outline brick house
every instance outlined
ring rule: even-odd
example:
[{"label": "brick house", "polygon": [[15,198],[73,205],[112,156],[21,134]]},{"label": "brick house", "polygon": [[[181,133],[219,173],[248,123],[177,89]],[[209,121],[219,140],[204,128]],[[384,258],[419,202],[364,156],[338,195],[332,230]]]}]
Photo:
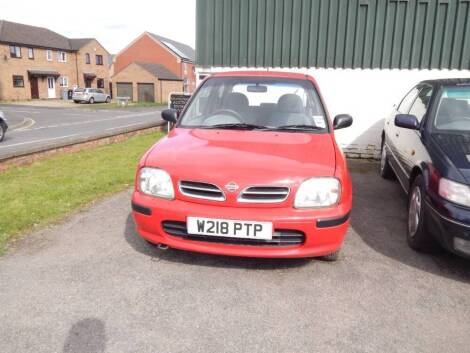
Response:
[{"label": "brick house", "polygon": [[116,96],[121,97],[128,97],[133,101],[166,103],[170,92],[180,92],[183,88],[183,80],[170,71],[162,65],[151,63],[133,62],[113,76],[113,92],[116,92]]},{"label": "brick house", "polygon": [[[128,67],[131,63],[136,62],[154,64],[163,66],[181,80],[183,85],[182,89],[187,92],[192,92],[196,86],[195,72],[194,68],[195,56],[195,50],[188,45],[148,32],[144,32],[114,57],[113,70],[114,71],[113,82],[116,81],[115,76]],[[138,82],[134,81],[134,85]]]},{"label": "brick house", "polygon": [[70,39],[45,28],[37,27],[0,20],[0,100],[14,100],[60,98],[63,91],[77,87],[91,87],[109,90],[109,54],[97,40],[93,38]]}]

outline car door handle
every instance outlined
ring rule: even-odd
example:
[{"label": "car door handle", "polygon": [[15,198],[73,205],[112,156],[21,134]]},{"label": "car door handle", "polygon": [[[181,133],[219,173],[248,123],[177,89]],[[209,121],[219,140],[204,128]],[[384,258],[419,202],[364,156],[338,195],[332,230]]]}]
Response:
[{"label": "car door handle", "polygon": [[398,136],[401,134],[397,133],[395,135],[396,137],[400,137]]}]

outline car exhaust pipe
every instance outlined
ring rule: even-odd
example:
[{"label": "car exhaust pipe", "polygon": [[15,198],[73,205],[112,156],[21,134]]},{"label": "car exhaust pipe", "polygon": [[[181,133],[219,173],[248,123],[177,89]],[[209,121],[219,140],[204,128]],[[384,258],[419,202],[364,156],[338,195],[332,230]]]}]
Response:
[{"label": "car exhaust pipe", "polygon": [[163,250],[168,250],[169,246],[168,248],[168,245],[159,243],[158,246],[157,244],[158,249]]}]

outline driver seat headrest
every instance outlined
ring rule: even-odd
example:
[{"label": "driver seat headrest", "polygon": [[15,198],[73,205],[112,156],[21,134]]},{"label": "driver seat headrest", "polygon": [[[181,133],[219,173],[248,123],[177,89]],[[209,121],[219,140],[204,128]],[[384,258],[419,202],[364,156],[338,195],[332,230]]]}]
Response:
[{"label": "driver seat headrest", "polygon": [[245,112],[248,108],[249,107],[249,103],[248,99],[244,94],[237,92],[233,92],[228,94],[225,98],[224,103],[224,108],[227,109],[232,110],[236,112]]}]

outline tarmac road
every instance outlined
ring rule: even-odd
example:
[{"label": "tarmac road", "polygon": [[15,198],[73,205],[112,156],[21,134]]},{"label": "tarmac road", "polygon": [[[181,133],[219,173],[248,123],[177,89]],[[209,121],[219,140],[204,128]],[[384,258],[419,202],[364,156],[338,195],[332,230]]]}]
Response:
[{"label": "tarmac road", "polygon": [[103,109],[75,108],[51,108],[13,105],[0,105],[0,110],[4,112],[8,120],[9,128],[3,142],[0,143],[0,160],[10,157],[49,148],[89,139],[102,135],[156,125],[162,122],[160,115],[160,109],[152,108]]},{"label": "tarmac road", "polygon": [[279,352],[292,353],[331,352],[469,352],[470,343],[470,261],[447,254],[425,255],[416,253],[406,246],[406,200],[397,182],[381,180],[376,164],[350,161],[355,192],[352,220],[340,261],[331,263],[314,260],[268,260],[222,257],[171,250],[163,251],[148,244],[136,235],[130,212],[130,192],[124,192],[97,204],[61,224],[28,236],[17,244],[17,249],[0,258],[0,352],[35,352],[135,352],[242,353]]}]

